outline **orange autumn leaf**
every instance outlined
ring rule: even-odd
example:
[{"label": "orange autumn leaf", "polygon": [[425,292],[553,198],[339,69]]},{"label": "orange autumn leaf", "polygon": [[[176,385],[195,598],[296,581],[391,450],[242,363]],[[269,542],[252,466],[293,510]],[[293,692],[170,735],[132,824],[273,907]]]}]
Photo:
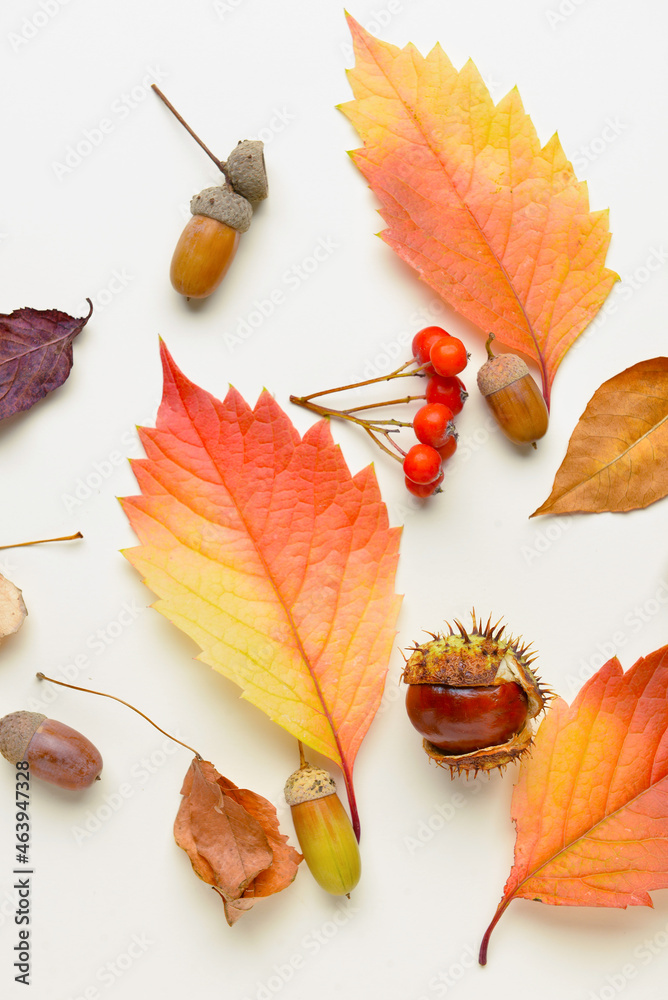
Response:
[{"label": "orange autumn leaf", "polygon": [[645,507],[668,494],[668,358],[660,357],[636,364],[603,383],[594,393],[571,436],[565,458],[556,475],[550,496],[531,516],[548,513],[557,514],[578,512],[627,511]]},{"label": "orange autumn leaf", "polygon": [[556,369],[573,342],[595,315],[619,276],[603,266],[610,237],[607,211],[590,212],[586,184],[578,181],[556,134],[543,148],[515,87],[496,106],[471,60],[458,73],[437,44],[425,59],[411,44],[401,49],[375,38],[349,17],[357,62],[349,77],[355,99],[341,106],[365,144],[351,155],[381,203],[381,214],[389,227],[380,235],[445,301],[485,332],[493,331],[500,342],[533,358],[540,368],[547,403]]},{"label": "orange autumn leaf", "polygon": [[287,837],[279,833],[276,810],[268,800],[246,789],[241,789],[219,774],[212,763],[195,758],[187,772],[181,792],[183,797],[174,825],[174,834],[177,844],[187,853],[196,874],[215,889],[223,899],[226,917],[230,926],[252,906],[255,899],[281,891],[294,880],[301,857],[287,842]]},{"label": "orange autumn leaf", "polygon": [[512,815],[517,830],[514,863],[497,912],[483,939],[479,961],[485,965],[489,935],[512,899],[523,898],[556,905],[627,907],[633,905],[652,906],[649,891],[668,887],[668,645],[639,660],[625,674],[616,658],[612,658],[585,684],[570,709],[562,699],[555,699],[538,732],[532,755],[522,763],[512,802]]},{"label": "orange autumn leaf", "polygon": [[163,346],[164,394],[155,429],[143,428],[140,435],[148,458],[132,462],[143,495],[124,499],[123,507],[142,544],[124,553],[159,598],[153,606],[193,639],[202,648],[198,658],[240,686],[243,695],[302,742],[337,763],[343,770],[355,823],[357,819],[351,778],[354,760],[380,702],[400,602],[393,590],[400,531],[391,529],[371,467],[352,477],[323,420],[300,438],[290,420],[265,390],[252,410],[233,387],[222,402],[186,379]]}]

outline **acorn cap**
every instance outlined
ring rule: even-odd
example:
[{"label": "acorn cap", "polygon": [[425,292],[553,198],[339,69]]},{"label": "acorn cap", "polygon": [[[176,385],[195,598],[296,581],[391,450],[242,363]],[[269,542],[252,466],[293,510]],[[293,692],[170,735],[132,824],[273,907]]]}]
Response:
[{"label": "acorn cap", "polygon": [[294,806],[301,803],[328,796],[336,793],[336,785],[334,780],[326,770],[308,765],[307,767],[301,768],[290,775],[285,784],[285,797],[288,804]]},{"label": "acorn cap", "polygon": [[263,151],[264,143],[259,140],[244,140],[239,142],[229,155],[225,165],[225,173],[236,192],[244,197],[254,205],[267,197],[268,193],[268,184]]},{"label": "acorn cap", "polygon": [[199,215],[211,218],[241,233],[246,232],[251,224],[253,212],[251,203],[244,197],[224,186],[205,188],[191,199],[190,209],[193,216]]},{"label": "acorn cap", "polygon": [[515,382],[529,373],[528,367],[522,358],[513,354],[505,354],[491,358],[482,366],[477,375],[478,388],[483,396],[487,396]]},{"label": "acorn cap", "polygon": [[11,764],[17,764],[25,759],[29,745],[35,733],[47,717],[40,713],[24,711],[19,711],[10,714],[0,719],[0,752]]}]

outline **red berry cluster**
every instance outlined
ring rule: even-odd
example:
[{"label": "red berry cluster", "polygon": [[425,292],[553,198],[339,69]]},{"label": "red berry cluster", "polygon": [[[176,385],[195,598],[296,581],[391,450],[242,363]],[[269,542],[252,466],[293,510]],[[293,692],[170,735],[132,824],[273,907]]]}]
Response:
[{"label": "red berry cluster", "polygon": [[[403,464],[406,488],[414,495],[425,498],[438,491],[443,478],[442,463],[453,455],[457,445],[454,416],[460,412],[467,394],[464,384],[457,376],[467,367],[468,355],[462,341],[450,335],[440,327],[430,326],[419,331],[412,340],[412,358],[389,374],[349,385],[319,391],[303,397],[290,396],[291,401],[322,416],[340,418],[361,426],[382,450]],[[324,406],[313,401],[317,397],[411,376],[426,378],[426,391],[420,395],[412,395],[353,407],[343,410]],[[362,417],[360,411],[417,401],[425,401],[411,421]],[[403,428],[412,428],[418,442],[406,452],[394,437]]]},{"label": "red berry cluster", "polygon": [[431,326],[420,330],[413,339],[412,346],[414,359],[428,377],[425,395],[427,402],[417,412],[413,420],[413,428],[419,443],[410,448],[403,461],[406,488],[415,496],[428,497],[438,490],[443,479],[442,462],[450,458],[456,449],[457,439],[453,418],[461,411],[466,395],[465,385],[457,376],[467,367],[468,355],[462,341],[448,334],[441,327]]}]

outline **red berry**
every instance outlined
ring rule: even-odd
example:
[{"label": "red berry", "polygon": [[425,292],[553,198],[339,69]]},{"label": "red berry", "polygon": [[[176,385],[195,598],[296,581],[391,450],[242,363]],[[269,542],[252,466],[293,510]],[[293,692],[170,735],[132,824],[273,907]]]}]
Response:
[{"label": "red berry", "polygon": [[464,402],[468,395],[463,382],[456,376],[443,376],[435,375],[428,378],[425,395],[428,403],[441,403],[449,407],[454,415],[458,414],[462,410]]},{"label": "red berry", "polygon": [[430,359],[430,352],[431,348],[436,341],[442,338],[450,336],[446,331],[439,327],[435,326],[431,326],[422,329],[413,337],[412,345],[413,357],[422,364],[428,363]]},{"label": "red berry", "polygon": [[425,498],[434,494],[444,479],[444,475],[442,472],[439,477],[431,483],[423,484],[419,484],[414,482],[405,476],[405,485],[409,492],[418,497]]},{"label": "red berry", "polygon": [[403,465],[405,476],[414,483],[421,484],[433,483],[441,473],[441,457],[436,449],[428,445],[420,443],[415,445],[409,450],[404,459]]},{"label": "red berry", "polygon": [[430,360],[437,374],[444,376],[453,376],[464,370],[469,359],[464,344],[458,338],[448,337],[437,341],[432,346],[430,352]]},{"label": "red berry", "polygon": [[444,444],[437,449],[441,457],[442,461],[445,461],[453,455],[457,447],[457,437],[454,433],[449,436]]},{"label": "red berry", "polygon": [[445,444],[448,437],[452,430],[451,423],[453,416],[451,409],[440,403],[428,403],[417,411],[413,420],[413,428],[419,441],[438,449]]}]

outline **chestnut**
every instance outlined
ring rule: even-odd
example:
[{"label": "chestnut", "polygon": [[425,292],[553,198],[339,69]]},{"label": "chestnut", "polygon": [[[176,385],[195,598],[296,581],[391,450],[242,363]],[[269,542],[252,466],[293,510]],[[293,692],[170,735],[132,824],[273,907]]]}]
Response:
[{"label": "chestnut", "polygon": [[424,748],[430,758],[442,766],[449,766],[452,772],[487,771],[504,766],[528,750],[533,738],[531,722],[545,707],[547,695],[530,667],[534,658],[528,655],[528,648],[511,637],[502,638],[505,626],[477,623],[473,614],[473,628],[468,631],[456,620],[457,633],[450,627],[449,635],[435,635],[429,643],[415,646],[404,670],[403,679],[408,685],[406,708],[410,721],[424,739]]}]

